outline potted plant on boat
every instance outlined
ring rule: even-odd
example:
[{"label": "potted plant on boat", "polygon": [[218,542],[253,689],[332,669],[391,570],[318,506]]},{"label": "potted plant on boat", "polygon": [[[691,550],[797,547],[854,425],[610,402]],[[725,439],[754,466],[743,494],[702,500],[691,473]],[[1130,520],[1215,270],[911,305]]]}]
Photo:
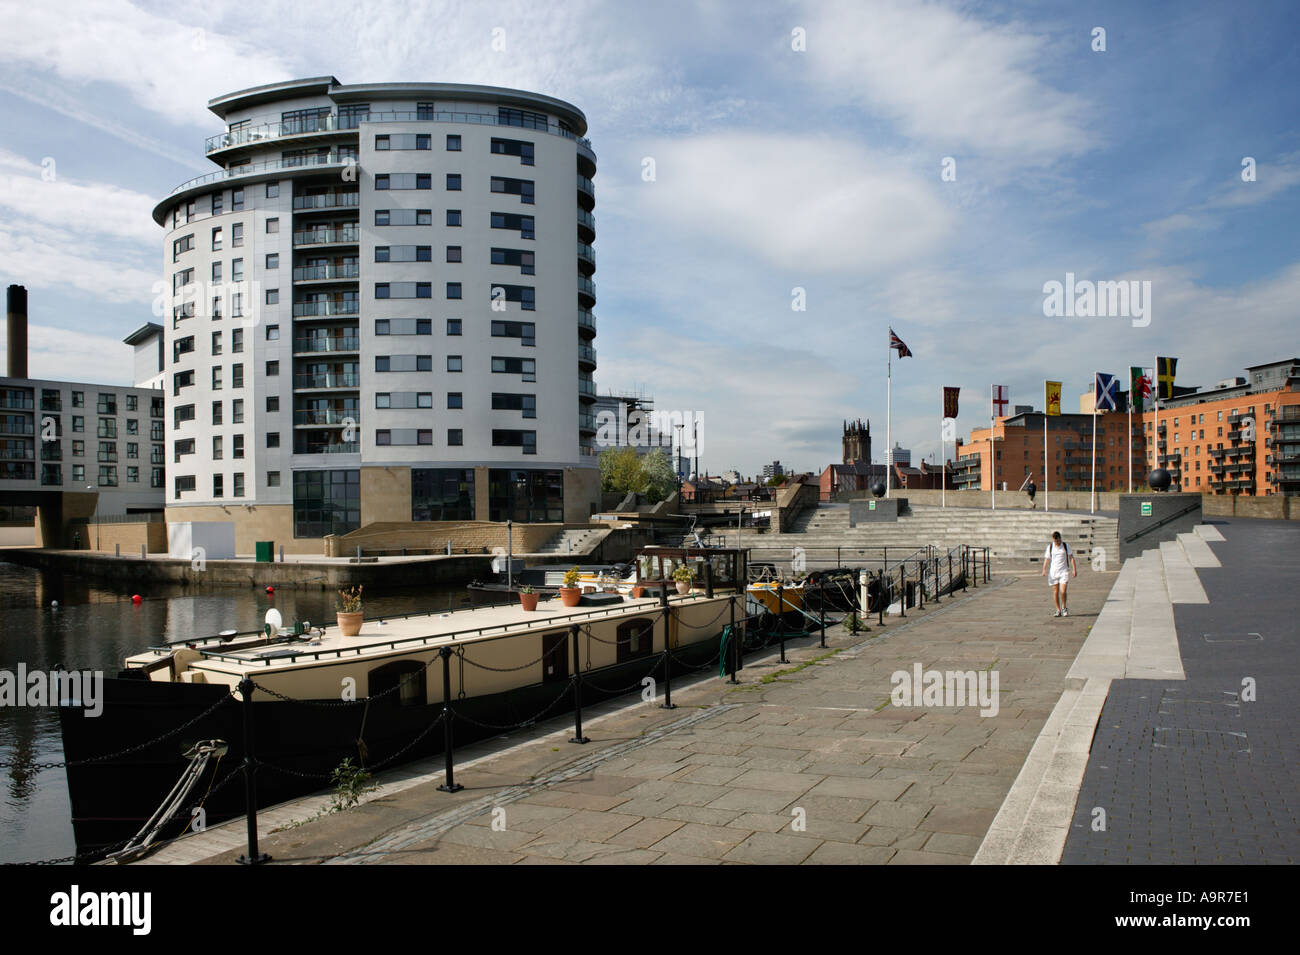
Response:
[{"label": "potted plant on boat", "polygon": [[676,588],[679,594],[684,595],[690,593],[693,584],[694,574],[693,569],[687,564],[682,564],[673,571],[672,577],[676,584]]},{"label": "potted plant on boat", "polygon": [[518,592],[523,610],[531,612],[536,610],[538,604],[539,596],[532,586],[525,584],[519,588]]},{"label": "potted plant on boat", "polygon": [[575,565],[564,574],[562,587],[558,588],[558,593],[564,606],[569,607],[577,606],[581,598],[581,589],[577,586],[580,573],[579,568]]},{"label": "potted plant on boat", "polygon": [[339,590],[339,603],[336,616],[338,625],[343,636],[359,636],[363,620],[362,603],[362,585],[353,587]]}]

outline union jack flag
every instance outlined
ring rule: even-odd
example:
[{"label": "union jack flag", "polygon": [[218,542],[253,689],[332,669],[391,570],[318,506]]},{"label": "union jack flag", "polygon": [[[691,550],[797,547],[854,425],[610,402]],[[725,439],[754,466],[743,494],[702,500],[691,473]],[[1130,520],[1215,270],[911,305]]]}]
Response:
[{"label": "union jack flag", "polygon": [[897,350],[900,358],[913,356],[913,354],[903,341],[893,332],[892,328],[889,329],[890,341],[889,348]]}]

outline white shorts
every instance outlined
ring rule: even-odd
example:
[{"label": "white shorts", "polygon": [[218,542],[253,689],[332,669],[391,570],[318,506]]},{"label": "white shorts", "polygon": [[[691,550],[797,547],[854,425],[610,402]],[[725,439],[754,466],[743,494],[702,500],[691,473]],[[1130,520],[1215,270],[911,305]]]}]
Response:
[{"label": "white shorts", "polygon": [[1067,584],[1069,580],[1069,571],[1061,573],[1049,573],[1049,584],[1053,585],[1062,584]]}]

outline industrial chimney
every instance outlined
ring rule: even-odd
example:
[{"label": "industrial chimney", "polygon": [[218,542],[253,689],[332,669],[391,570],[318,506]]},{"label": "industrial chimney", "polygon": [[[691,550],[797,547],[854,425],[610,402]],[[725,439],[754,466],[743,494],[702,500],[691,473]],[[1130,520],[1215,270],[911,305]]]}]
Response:
[{"label": "industrial chimney", "polygon": [[28,374],[27,354],[28,348],[27,321],[28,314],[27,299],[27,291],[23,285],[9,285],[7,291],[7,375],[12,378],[27,378]]}]

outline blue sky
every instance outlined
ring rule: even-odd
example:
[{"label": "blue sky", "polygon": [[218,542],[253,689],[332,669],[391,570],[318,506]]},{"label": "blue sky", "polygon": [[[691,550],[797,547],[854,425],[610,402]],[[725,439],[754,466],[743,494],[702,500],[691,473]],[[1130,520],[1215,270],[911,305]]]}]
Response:
[{"label": "blue sky", "polygon": [[[148,212],[176,184],[214,168],[202,158],[203,138],[222,129],[204,105],[211,96],[285,78],[332,74],[345,83],[415,80],[479,83],[531,89],[572,101],[586,112],[597,157],[599,388],[652,393],[659,407],[701,416],[701,466],[752,473],[773,458],[808,471],[838,459],[841,418],[870,418],[878,457],[884,446],[886,335],[891,324],[917,356],[895,364],[893,436],[917,456],[938,452],[940,386],[963,388],[959,435],[987,422],[989,384],[1008,384],[1013,402],[1041,406],[1043,378],[1063,379],[1067,411],[1098,370],[1119,373],[1158,354],[1179,356],[1179,384],[1210,384],[1251,364],[1300,354],[1300,67],[1298,7],[1290,3],[972,3],[434,3],[55,3],[0,2],[0,284],[26,283],[32,296],[31,374],[126,382],[131,364],[121,337],[146,320],[162,266],[161,233]],[[1146,328],[1122,318],[1044,318],[1043,285],[1070,272],[1081,279],[1151,281],[1153,313]],[[1255,159],[1256,181],[1242,182],[1242,157]],[[1106,51],[1093,51],[1093,28],[1105,28]],[[792,311],[793,289],[805,290],[806,311]],[[505,51],[490,48],[495,27],[505,29]],[[955,161],[955,181],[940,177],[945,156]],[[654,158],[655,181],[642,179],[644,158]]]}]

